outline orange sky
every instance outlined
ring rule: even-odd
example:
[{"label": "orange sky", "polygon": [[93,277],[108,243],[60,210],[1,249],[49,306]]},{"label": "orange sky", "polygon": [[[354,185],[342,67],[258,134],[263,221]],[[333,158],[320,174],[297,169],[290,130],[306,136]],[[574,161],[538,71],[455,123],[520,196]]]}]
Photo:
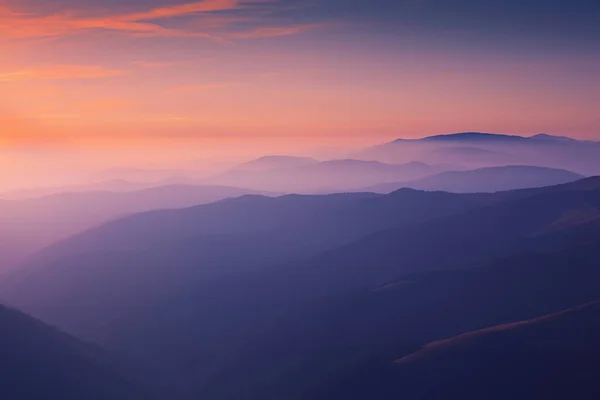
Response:
[{"label": "orange sky", "polygon": [[148,162],[168,163],[175,159],[247,157],[270,152],[305,153],[319,147],[345,149],[392,139],[458,131],[481,131],[526,134],[543,132],[600,140],[600,122],[597,111],[600,102],[599,57],[588,51],[548,45],[518,49],[518,42],[483,41],[456,35],[442,35],[425,26],[388,21],[366,8],[345,10],[336,0],[301,2],[290,0],[208,0],[192,2],[181,0],[83,0],[0,0],[0,145],[5,151],[53,149],[96,155],[97,160],[112,158],[112,163],[141,158]]}]

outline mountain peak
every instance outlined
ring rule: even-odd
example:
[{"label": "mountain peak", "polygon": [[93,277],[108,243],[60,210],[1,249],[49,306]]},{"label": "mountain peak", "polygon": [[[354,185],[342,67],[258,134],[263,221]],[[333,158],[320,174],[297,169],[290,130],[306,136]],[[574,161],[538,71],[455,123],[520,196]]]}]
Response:
[{"label": "mountain peak", "polygon": [[557,142],[575,142],[576,140],[572,138],[564,136],[548,135],[550,134],[541,133],[543,134],[538,134],[530,137],[529,139],[536,140],[552,141]]},{"label": "mountain peak", "polygon": [[460,132],[462,133],[445,134],[426,137],[421,140],[431,141],[433,140],[438,141],[445,140],[443,141],[456,140],[518,140],[522,140],[526,138],[519,136],[513,135],[499,134],[476,132]]},{"label": "mountain peak", "polygon": [[411,139],[399,138],[391,142],[392,143],[414,142],[427,141],[427,142],[434,141],[491,141],[520,140],[524,140],[528,138],[516,135],[501,134],[478,132],[460,132],[458,133],[442,134],[424,137],[417,139]]}]

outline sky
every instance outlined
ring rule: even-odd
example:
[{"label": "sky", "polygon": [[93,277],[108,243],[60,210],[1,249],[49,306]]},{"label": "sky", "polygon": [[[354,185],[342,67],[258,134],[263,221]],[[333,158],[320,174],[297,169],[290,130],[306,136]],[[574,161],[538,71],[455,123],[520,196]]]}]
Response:
[{"label": "sky", "polygon": [[207,0],[0,0],[0,156],[0,169],[20,164],[25,176],[30,170],[73,169],[73,165],[119,165],[138,162],[165,165],[183,160],[226,160],[258,154],[281,153],[333,155],[344,150],[403,137],[417,137],[448,132],[477,131],[525,134],[545,133],[600,140],[600,2],[591,0]]}]

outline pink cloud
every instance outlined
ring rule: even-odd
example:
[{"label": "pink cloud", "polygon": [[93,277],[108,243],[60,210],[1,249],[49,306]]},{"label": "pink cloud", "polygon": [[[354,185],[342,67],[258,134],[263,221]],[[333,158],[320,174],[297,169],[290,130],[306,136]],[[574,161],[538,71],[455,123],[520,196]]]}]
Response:
[{"label": "pink cloud", "polygon": [[[21,38],[61,37],[89,30],[102,30],[122,32],[141,37],[157,36],[168,37],[196,37],[217,40],[223,40],[222,36],[198,30],[188,29],[168,28],[158,24],[157,20],[194,15],[204,15],[204,25],[210,29],[219,28],[224,28],[231,22],[239,21],[241,18],[228,18],[211,14],[216,11],[230,11],[244,9],[263,3],[277,3],[279,0],[206,0],[155,8],[144,11],[122,14],[112,14],[101,17],[87,17],[77,12],[68,10],[63,12],[46,15],[38,15],[34,13],[18,12],[6,6],[0,6],[0,34],[6,37]],[[264,28],[268,30],[257,33],[263,36],[267,36],[270,28]],[[275,35],[280,33],[276,30],[271,30]]]}]

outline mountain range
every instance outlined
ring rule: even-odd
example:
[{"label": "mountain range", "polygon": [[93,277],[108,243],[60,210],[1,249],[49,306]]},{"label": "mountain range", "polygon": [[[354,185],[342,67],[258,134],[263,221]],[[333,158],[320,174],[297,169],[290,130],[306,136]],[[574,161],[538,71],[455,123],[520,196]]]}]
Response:
[{"label": "mountain range", "polygon": [[[541,317],[600,299],[597,263],[600,228],[600,179],[590,178],[557,186],[484,194],[456,194],[405,189],[386,195],[355,193],[322,196],[244,197],[192,208],[144,213],[115,221],[48,248],[29,264],[2,283],[1,294],[14,305],[81,338],[98,343],[139,363],[158,361],[166,376],[183,383],[192,398],[215,399],[294,399],[343,398],[348,391],[363,394],[352,383],[365,383],[362,389],[388,399],[378,380],[369,375],[372,368],[382,371],[381,380],[397,372],[387,364],[412,354],[428,343],[479,330]],[[406,388],[406,398],[420,398],[418,388],[409,389],[413,374],[384,382]]]},{"label": "mountain range", "polygon": [[524,166],[504,166],[500,167],[492,167],[463,171],[450,171],[444,172],[413,181],[385,183],[359,189],[363,191],[381,193],[389,193],[402,188],[410,188],[431,191],[443,191],[459,193],[493,192],[556,185],[575,181],[583,178],[583,176],[569,171],[551,168]]},{"label": "mountain range", "polygon": [[356,159],[343,159],[323,161],[296,157],[278,156],[276,157],[264,157],[241,165],[204,181],[207,184],[215,184],[248,187],[262,190],[297,193],[317,193],[328,192],[333,193],[364,186],[396,180],[404,180],[415,179],[443,171],[444,167],[428,165],[420,162],[411,162],[400,164],[390,164],[374,161],[367,161]]},{"label": "mountain range", "polygon": [[[0,280],[0,325],[0,397],[13,400],[64,399],[233,400],[379,400],[597,398],[600,354],[600,177],[592,176],[599,144],[546,135],[527,137],[473,133],[462,133],[389,143],[340,160],[321,161],[304,157],[269,156],[243,163],[209,179],[182,185],[120,182],[103,192],[80,187],[69,193],[0,202],[0,255],[10,270]],[[227,181],[239,186],[207,185]],[[390,159],[369,161],[369,154]]]},{"label": "mountain range", "polygon": [[416,160],[430,164],[456,164],[468,169],[510,165],[525,165],[563,169],[587,176],[600,174],[600,162],[598,156],[600,149],[600,142],[586,141],[544,134],[527,137],[513,135],[472,132],[430,136],[420,139],[401,139],[368,148],[353,154],[352,158],[390,163],[399,163]]}]

